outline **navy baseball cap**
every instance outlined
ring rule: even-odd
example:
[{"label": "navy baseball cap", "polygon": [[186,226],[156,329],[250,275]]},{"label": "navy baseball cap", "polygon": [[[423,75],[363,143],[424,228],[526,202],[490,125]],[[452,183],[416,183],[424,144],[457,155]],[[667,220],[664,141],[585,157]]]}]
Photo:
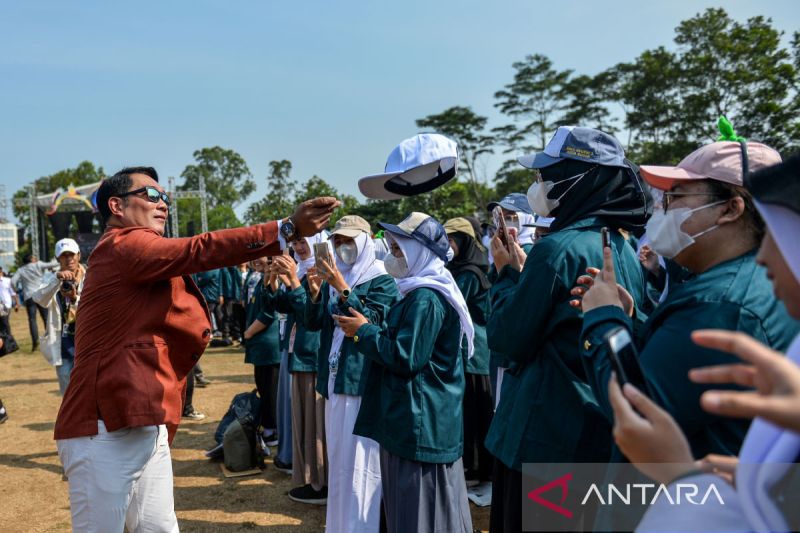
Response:
[{"label": "navy baseball cap", "polygon": [[444,227],[433,217],[421,212],[413,212],[397,225],[385,223],[379,223],[379,226],[388,232],[402,237],[411,238],[416,240],[429,249],[438,257],[447,263],[447,252],[449,248],[449,241]]},{"label": "navy baseball cap", "polygon": [[626,167],[623,147],[615,137],[596,129],[583,127],[561,126],[557,130],[542,152],[522,156],[518,158],[518,163],[527,168],[536,169],[548,167],[565,159],[569,159],[606,166]]},{"label": "navy baseball cap", "polygon": [[528,214],[533,214],[526,195],[521,193],[510,193],[499,201],[490,202],[487,206],[487,211],[491,211],[498,205],[507,210],[517,212],[522,212]]}]

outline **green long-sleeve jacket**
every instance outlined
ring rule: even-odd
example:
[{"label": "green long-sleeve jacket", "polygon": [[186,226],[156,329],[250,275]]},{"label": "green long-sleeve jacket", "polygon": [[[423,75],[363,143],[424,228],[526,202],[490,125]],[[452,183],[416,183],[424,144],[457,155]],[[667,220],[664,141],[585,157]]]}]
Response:
[{"label": "green long-sleeve jacket", "polygon": [[409,293],[389,310],[385,327],[365,323],[354,336],[358,350],[369,358],[372,363],[354,433],[371,438],[393,454],[409,460],[432,463],[450,463],[461,457],[463,450],[462,404],[465,384],[464,371],[465,352],[462,348],[460,322],[456,311],[439,292],[428,288],[418,288]]},{"label": "green long-sleeve jacket", "polygon": [[[509,359],[499,351],[495,349],[489,343],[490,361],[491,361],[498,366],[504,368],[508,368],[511,364]],[[497,283],[499,275],[494,264],[491,264],[489,271],[489,279],[493,285]],[[529,255],[534,246],[533,242],[521,246],[526,255]],[[492,301],[490,297],[489,302],[489,312],[491,315],[492,309]]]},{"label": "green long-sleeve jacket", "polygon": [[222,294],[221,289],[223,275],[223,269],[215,269],[210,271],[202,272],[193,275],[195,282],[208,303],[218,303],[219,298]]},{"label": "green long-sleeve jacket", "polygon": [[320,331],[310,331],[297,317],[303,315],[307,301],[307,294],[308,286],[305,276],[297,289],[277,292],[270,301],[270,307],[277,311],[286,315],[286,331],[282,348],[286,348],[289,353],[289,372],[317,372],[317,360],[320,347]]},{"label": "green long-sleeve jacket", "polygon": [[475,331],[474,340],[474,355],[466,363],[465,372],[470,374],[489,375],[489,351],[486,333],[486,324],[489,312],[489,291],[482,288],[478,275],[473,272],[466,270],[459,273],[455,278],[456,283],[466,301]]},{"label": "green long-sleeve jacket", "polygon": [[[394,278],[388,275],[381,275],[367,282],[354,287],[347,301],[342,304],[338,299],[334,304],[338,306],[337,314],[347,314],[347,308],[351,307],[366,317],[370,323],[382,325],[388,309],[399,297]],[[323,281],[317,303],[308,298],[301,321],[311,331],[320,331],[320,347],[317,364],[317,391],[328,399],[329,357],[335,326],[331,317],[330,287]],[[361,396],[364,390],[366,376],[369,370],[369,364],[363,355],[356,348],[352,339],[345,338],[342,344],[333,393]]]},{"label": "green long-sleeve jacket", "polygon": [[[513,365],[504,375],[501,398],[486,440],[488,450],[509,468],[521,470],[521,462],[604,462],[610,453],[611,437],[610,426],[586,380],[578,345],[582,322],[582,313],[569,305],[575,281],[590,266],[601,266],[603,261],[600,229],[604,224],[601,218],[590,217],[540,239],[527,257],[522,274],[508,267],[504,268],[491,292],[493,309],[486,329],[490,348],[503,353]],[[644,281],[636,254],[619,233],[611,232],[611,243],[619,281],[640,303],[644,296]]]},{"label": "green long-sleeve jacket", "polygon": [[[257,319],[268,327],[245,342],[245,362],[256,366],[273,365],[280,364],[280,351],[279,324],[274,312],[269,310],[266,300],[269,296],[263,283],[259,282],[252,297],[246,303],[246,327],[250,326]],[[251,276],[255,275],[255,272],[249,272],[245,287]]]}]

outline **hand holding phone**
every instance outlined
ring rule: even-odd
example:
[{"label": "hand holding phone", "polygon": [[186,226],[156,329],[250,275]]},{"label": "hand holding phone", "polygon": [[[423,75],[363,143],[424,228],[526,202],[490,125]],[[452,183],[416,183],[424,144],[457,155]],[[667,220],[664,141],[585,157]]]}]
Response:
[{"label": "hand holding phone", "polygon": [[332,260],[330,254],[330,250],[329,245],[326,241],[321,243],[314,243],[313,248],[314,248],[315,264],[318,271],[320,270],[325,271],[325,269],[320,267],[323,262],[327,265],[332,264]]},{"label": "hand holding phone", "polygon": [[496,206],[492,212],[493,218],[500,240],[508,252],[513,253],[509,245],[509,237],[502,208],[500,206]]},{"label": "hand holding phone", "polygon": [[639,357],[628,330],[623,327],[618,327],[606,334],[605,339],[609,352],[610,359],[618,380],[620,387],[623,387],[625,383],[630,383],[648,397],[653,398],[652,391],[639,362]]},{"label": "hand holding phone", "polygon": [[601,227],[601,235],[602,245],[603,249],[611,246],[610,239],[609,230],[607,227],[603,227],[602,229]]}]

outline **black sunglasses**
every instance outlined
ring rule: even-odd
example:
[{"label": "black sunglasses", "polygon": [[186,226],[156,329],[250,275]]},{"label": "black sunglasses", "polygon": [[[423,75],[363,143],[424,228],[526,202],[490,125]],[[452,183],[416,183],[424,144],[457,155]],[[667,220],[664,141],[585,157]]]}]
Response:
[{"label": "black sunglasses", "polygon": [[131,195],[135,195],[144,192],[146,193],[146,198],[149,202],[158,203],[161,199],[168,207],[170,204],[170,197],[165,193],[152,186],[146,186],[141,188],[117,195],[120,198]]}]

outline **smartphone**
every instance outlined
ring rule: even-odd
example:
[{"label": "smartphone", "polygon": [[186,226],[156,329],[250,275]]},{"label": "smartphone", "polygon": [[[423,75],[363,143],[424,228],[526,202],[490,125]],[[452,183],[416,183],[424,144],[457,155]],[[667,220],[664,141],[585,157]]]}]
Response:
[{"label": "smartphone", "polygon": [[605,339],[607,345],[609,349],[610,358],[620,386],[621,387],[626,383],[630,383],[649,397],[653,397],[652,391],[641,367],[639,363],[638,353],[632,341],[629,331],[623,327],[618,327],[606,334]]},{"label": "smartphone", "polygon": [[602,247],[604,249],[611,246],[610,241],[609,229],[606,227],[602,227],[601,230]]},{"label": "smartphone", "polygon": [[314,243],[313,247],[314,249],[315,261],[315,265],[319,271],[321,263],[325,262],[328,264],[332,264],[330,253],[330,249],[327,242],[323,242],[321,243]]},{"label": "smartphone", "polygon": [[503,212],[502,207],[496,206],[492,212],[494,222],[500,239],[505,248],[510,252],[510,248],[509,243],[508,234]]}]

